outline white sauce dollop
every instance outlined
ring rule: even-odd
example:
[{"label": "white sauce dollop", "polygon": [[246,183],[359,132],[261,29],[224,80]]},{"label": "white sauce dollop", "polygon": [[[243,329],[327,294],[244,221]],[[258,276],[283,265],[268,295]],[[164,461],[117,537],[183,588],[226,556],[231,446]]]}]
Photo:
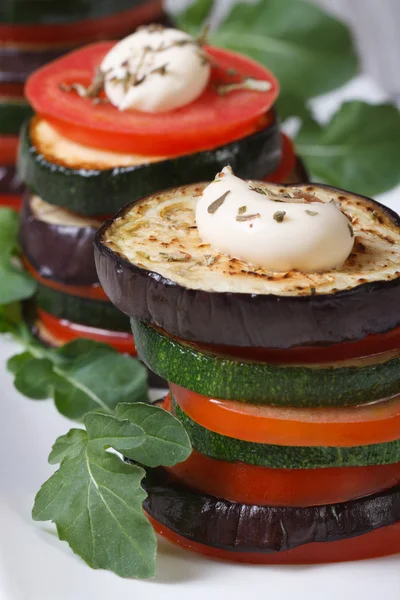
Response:
[{"label": "white sauce dollop", "polygon": [[210,65],[204,58],[203,52],[193,37],[179,30],[154,26],[144,27],[116,44],[104,58],[100,67],[105,75],[105,92],[109,101],[121,110],[134,109],[146,112],[166,112],[189,104],[202,94],[208,83],[210,75]]},{"label": "white sauce dollop", "polygon": [[[291,270],[297,270],[305,272],[318,272],[340,267],[351,253],[354,243],[354,234],[349,220],[334,203],[308,202],[297,199],[281,202],[274,201],[264,194],[251,190],[248,183],[233,175],[230,167],[225,167],[212,183],[206,187],[196,206],[196,219],[199,235],[204,243],[208,243],[217,251],[267,270],[287,272]],[[217,209],[212,204],[225,194],[225,198]]]}]

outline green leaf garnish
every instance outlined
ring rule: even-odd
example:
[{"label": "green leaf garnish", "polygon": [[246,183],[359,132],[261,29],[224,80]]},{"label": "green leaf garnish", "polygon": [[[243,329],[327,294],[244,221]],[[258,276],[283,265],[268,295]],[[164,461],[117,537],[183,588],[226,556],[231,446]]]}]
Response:
[{"label": "green leaf garnish", "polygon": [[60,413],[71,419],[80,420],[90,411],[99,410],[110,413],[120,402],[147,402],[147,371],[136,359],[120,354],[109,346],[89,340],[74,340],[57,350],[50,350],[42,347],[33,340],[29,343],[27,351],[9,360],[8,366],[15,376],[14,386],[28,398],[39,400],[53,398]]},{"label": "green leaf garnish", "polygon": [[0,208],[0,305],[5,305],[28,298],[35,292],[36,284],[34,280],[24,271],[20,262],[17,256],[18,250],[17,235],[18,237],[18,216],[15,211],[7,208]]},{"label": "green leaf garnish", "polygon": [[171,414],[160,408],[149,405],[124,404],[118,407],[114,414],[90,413],[84,419],[86,430],[73,429],[67,434],[58,438],[48,459],[52,464],[61,463],[59,469],[44,484],[36,496],[32,516],[37,521],[53,521],[56,525],[59,538],[68,542],[72,550],[95,569],[108,569],[123,577],[149,578],[155,575],[156,541],[154,532],[142,509],[146,494],[141,485],[145,472],[139,465],[126,463],[114,453],[106,452],[110,447],[137,462],[143,457],[154,466],[173,465],[189,457],[191,450],[190,441],[182,425]]},{"label": "green leaf garnish", "polygon": [[[249,56],[263,64],[273,72],[279,81],[281,90],[280,101],[285,107],[286,114],[297,114],[298,108],[304,100],[336,88],[354,76],[358,69],[358,62],[349,27],[326,13],[316,6],[303,0],[260,0],[255,3],[236,3],[215,32],[209,34],[210,42],[214,45],[228,48]],[[179,26],[195,34],[199,32],[210,11],[210,0],[197,0],[190,8],[176,18]]]},{"label": "green leaf garnish", "polygon": [[203,29],[206,22],[211,15],[214,5],[214,0],[195,0],[191,5],[182,12],[177,15],[174,15],[174,18],[181,29],[183,29],[194,35],[198,34]]},{"label": "green leaf garnish", "polygon": [[398,167],[400,160],[400,113],[396,107],[388,104],[378,105],[370,105],[364,102],[354,101],[344,103],[326,126],[321,126],[311,119],[306,120],[295,140],[296,148],[314,177],[328,184],[368,196],[373,196],[393,188],[400,183],[400,171]]}]

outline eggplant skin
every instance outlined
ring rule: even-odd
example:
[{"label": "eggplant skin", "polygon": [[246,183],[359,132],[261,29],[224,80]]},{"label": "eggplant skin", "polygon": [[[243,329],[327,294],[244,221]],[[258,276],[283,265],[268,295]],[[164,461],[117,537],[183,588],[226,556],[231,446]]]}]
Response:
[{"label": "eggplant skin", "polygon": [[312,542],[332,542],[356,537],[400,521],[400,485],[380,493],[347,502],[330,505],[303,508],[291,507],[275,507],[239,504],[197,492],[173,480],[163,469],[148,469],[143,485],[148,495],[143,506],[145,511],[159,523],[186,539],[216,548],[239,552],[278,553]]},{"label": "eggplant skin", "polygon": [[0,165],[0,194],[13,195],[22,195],[24,191],[24,186],[17,173],[14,165]]},{"label": "eggplant skin", "polygon": [[[123,217],[132,207],[133,203],[118,212],[113,220],[106,221],[95,236],[95,259],[98,276],[103,288],[110,299],[121,311],[148,324],[162,328],[171,335],[194,342],[241,347],[287,348],[311,345],[326,345],[349,341],[361,340],[368,335],[383,333],[400,326],[400,277],[393,280],[362,283],[349,290],[324,294],[301,296],[281,296],[270,294],[249,294],[229,292],[212,292],[187,288],[156,273],[139,267],[108,247],[103,241],[107,235],[107,230],[115,219]],[[393,211],[376,202],[366,199],[388,216],[396,227],[400,227],[400,217]],[[344,190],[317,184],[328,191],[348,193]]]},{"label": "eggplant skin", "polygon": [[98,279],[93,256],[93,241],[96,231],[96,227],[81,227],[70,225],[51,224],[39,219],[33,214],[30,204],[31,195],[26,192],[20,216],[19,240],[24,255],[41,276],[69,285],[90,285],[98,283]]},{"label": "eggplant skin", "polygon": [[58,58],[71,49],[67,47],[62,49],[34,51],[9,48],[4,48],[0,49],[0,83],[24,83],[28,76],[45,64]]}]

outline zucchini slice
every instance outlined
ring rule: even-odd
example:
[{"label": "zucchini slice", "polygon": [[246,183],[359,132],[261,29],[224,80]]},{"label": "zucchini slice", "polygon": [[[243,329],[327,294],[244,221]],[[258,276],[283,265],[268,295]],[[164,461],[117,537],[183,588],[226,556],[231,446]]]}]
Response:
[{"label": "zucchini slice", "polygon": [[158,375],[168,381],[206,396],[239,401],[254,404],[301,407],[317,407],[361,405],[400,393],[400,351],[363,359],[339,362],[332,366],[323,365],[303,366],[282,366],[231,358],[199,351],[188,345],[161,333],[136,319],[131,319],[132,329],[138,354],[148,367]]},{"label": "zucchini slice", "polygon": [[283,446],[250,442],[224,436],[202,427],[188,416],[173,399],[173,412],[184,426],[191,440],[192,446],[200,453],[215,459],[231,462],[237,462],[276,469],[312,469],[325,468],[352,467],[392,464],[400,462],[400,439],[389,442],[363,446],[347,447],[313,447]]},{"label": "zucchini slice", "polygon": [[38,283],[35,298],[38,307],[51,314],[59,318],[96,328],[106,329],[112,331],[129,331],[129,320],[109,302],[105,301],[90,299],[67,294],[57,291]]},{"label": "zucchini slice", "polygon": [[334,200],[352,222],[356,240],[353,252],[341,268],[320,273],[304,273],[297,271],[286,273],[270,272],[218,253],[200,239],[195,220],[196,201],[206,184],[185,186],[145,198],[126,207],[111,221],[105,223],[95,237],[95,257],[100,280],[108,296],[126,314],[158,326],[175,336],[195,342],[241,347],[284,348],[359,340],[370,334],[386,332],[400,325],[400,218],[396,213],[372,200],[323,185],[277,185],[260,182],[256,184],[278,198],[296,197],[327,203]]},{"label": "zucchini slice", "polygon": [[37,196],[26,193],[21,213],[19,238],[23,253],[35,269],[41,276],[53,279],[64,284],[75,285],[90,285],[98,283],[98,279],[94,262],[93,251],[93,240],[96,232],[102,222],[92,218],[86,218],[59,207],[47,203]]},{"label": "zucchini slice", "polygon": [[46,122],[36,117],[24,124],[21,136],[19,167],[21,176],[29,187],[45,201],[85,215],[111,215],[132,200],[177,185],[210,179],[228,163],[243,177],[262,177],[273,171],[279,163],[281,152],[279,127],[275,115],[272,124],[252,135],[223,146],[197,153],[168,159],[122,154],[87,148],[63,138]]},{"label": "zucchini slice", "polygon": [[32,115],[32,110],[29,104],[22,98],[12,98],[0,97],[0,134],[5,135],[15,135],[19,134],[20,128],[24,121]]},{"label": "zucchini slice", "polygon": [[331,542],[363,535],[375,530],[395,523],[400,520],[400,486],[374,495],[343,503],[306,508],[274,507],[240,504],[196,492],[177,482],[162,469],[148,469],[143,484],[148,496],[144,503],[144,510],[159,523],[186,539],[213,547],[238,552],[278,553],[313,542]]}]

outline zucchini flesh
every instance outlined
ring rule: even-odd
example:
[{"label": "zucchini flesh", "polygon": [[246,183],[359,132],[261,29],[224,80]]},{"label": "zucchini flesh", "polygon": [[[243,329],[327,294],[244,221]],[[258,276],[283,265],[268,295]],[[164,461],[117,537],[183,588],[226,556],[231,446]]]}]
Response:
[{"label": "zucchini flesh", "polygon": [[258,404],[301,407],[336,406],[360,405],[377,400],[390,397],[400,392],[400,358],[396,357],[383,363],[331,368],[312,368],[308,366],[282,366],[246,361],[240,359],[226,358],[197,350],[164,334],[136,319],[131,319],[132,329],[138,354],[151,370],[166,380],[206,396]]},{"label": "zucchini flesh", "polygon": [[173,411],[184,426],[191,440],[193,447],[202,454],[218,460],[233,462],[240,462],[252,465],[281,469],[309,469],[347,467],[359,467],[363,466],[393,464],[400,461],[400,439],[395,441],[364,446],[346,447],[308,447],[282,446],[249,442],[224,436],[206,429],[194,421],[177,404],[173,399]]},{"label": "zucchini flesh", "polygon": [[34,118],[31,122],[26,122],[22,129],[19,156],[19,167],[22,178],[44,201],[64,207],[84,215],[106,215],[113,214],[126,204],[149,194],[181,184],[186,184],[210,179],[229,162],[238,174],[243,177],[260,178],[275,170],[280,160],[281,151],[279,127],[275,118],[273,124],[243,139],[206,151],[158,161],[104,169],[100,160],[96,169],[91,161],[90,167],[84,163],[73,168],[73,157],[69,155],[69,165],[58,158],[49,149],[49,144],[41,144],[40,137],[35,136],[35,129],[38,121]]}]

